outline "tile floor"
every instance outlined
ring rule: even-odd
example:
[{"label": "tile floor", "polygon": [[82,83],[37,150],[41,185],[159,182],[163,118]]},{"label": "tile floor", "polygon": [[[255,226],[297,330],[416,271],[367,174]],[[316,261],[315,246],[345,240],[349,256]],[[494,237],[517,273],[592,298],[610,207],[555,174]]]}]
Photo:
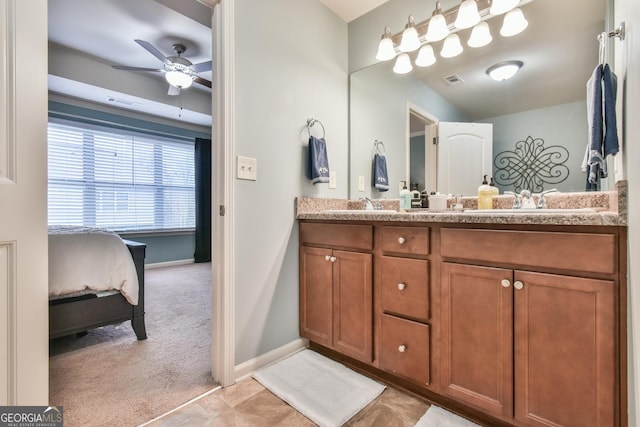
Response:
[{"label": "tile floor", "polygon": [[[270,427],[313,427],[315,424],[273,394],[252,378],[247,378],[230,387],[216,391],[148,425],[150,427],[220,426],[229,427],[251,426]],[[387,387],[381,395],[351,419],[346,425],[352,427],[396,427],[413,426],[430,405],[403,392]]]}]

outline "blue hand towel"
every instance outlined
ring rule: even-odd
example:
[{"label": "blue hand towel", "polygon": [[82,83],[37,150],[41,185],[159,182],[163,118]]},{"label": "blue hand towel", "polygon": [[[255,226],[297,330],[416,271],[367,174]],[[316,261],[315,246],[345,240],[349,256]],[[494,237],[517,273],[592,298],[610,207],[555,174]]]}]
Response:
[{"label": "blue hand towel", "polygon": [[308,153],[308,166],[307,164],[308,177],[314,185],[318,183],[329,183],[329,167],[325,138],[317,138],[313,136],[309,136]]},{"label": "blue hand towel", "polygon": [[618,153],[619,149],[619,145],[617,133],[616,112],[616,103],[617,77],[610,69],[609,65],[605,64],[603,72],[603,81],[604,115],[605,131],[603,147],[603,155],[606,156]]},{"label": "blue hand towel", "polygon": [[381,192],[388,191],[389,187],[387,169],[386,159],[384,155],[376,153],[374,156],[372,178],[373,176],[373,186]]}]

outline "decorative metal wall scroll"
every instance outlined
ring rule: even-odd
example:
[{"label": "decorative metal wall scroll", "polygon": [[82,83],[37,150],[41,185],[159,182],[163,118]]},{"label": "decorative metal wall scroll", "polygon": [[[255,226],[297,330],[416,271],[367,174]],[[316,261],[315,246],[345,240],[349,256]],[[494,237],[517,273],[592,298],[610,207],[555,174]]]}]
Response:
[{"label": "decorative metal wall scroll", "polygon": [[494,178],[497,184],[503,187],[513,186],[515,192],[519,192],[526,189],[536,193],[544,190],[544,184],[557,184],[566,180],[569,175],[569,169],[565,164],[569,158],[569,153],[567,149],[561,146],[551,146],[545,147],[543,139],[528,136],[526,140],[516,142],[514,151],[505,151],[497,154],[494,160],[496,171]]}]

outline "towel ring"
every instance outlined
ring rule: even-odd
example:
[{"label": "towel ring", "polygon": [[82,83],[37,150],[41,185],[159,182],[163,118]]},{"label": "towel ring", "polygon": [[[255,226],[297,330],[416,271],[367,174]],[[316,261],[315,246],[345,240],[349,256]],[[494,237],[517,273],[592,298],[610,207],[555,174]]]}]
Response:
[{"label": "towel ring", "polygon": [[321,126],[322,130],[322,137],[320,138],[324,138],[325,136],[325,129],[322,123],[318,120],[313,118],[309,118],[308,120],[307,118],[307,129],[310,137],[311,135],[311,129],[315,124],[319,124]]},{"label": "towel ring", "polygon": [[377,154],[384,156],[385,154],[385,147],[383,142],[381,141],[375,140],[374,143],[374,150],[375,150]]}]

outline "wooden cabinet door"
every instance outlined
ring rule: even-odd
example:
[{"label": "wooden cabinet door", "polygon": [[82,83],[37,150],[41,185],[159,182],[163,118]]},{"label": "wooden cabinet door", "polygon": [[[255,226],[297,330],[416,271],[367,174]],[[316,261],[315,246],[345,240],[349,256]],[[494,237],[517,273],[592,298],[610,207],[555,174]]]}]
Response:
[{"label": "wooden cabinet door", "polygon": [[373,360],[372,343],[372,325],[373,321],[372,298],[372,255],[370,254],[341,251],[332,251],[335,258],[333,265],[334,306],[333,341],[333,347],[344,354],[369,363]]},{"label": "wooden cabinet door", "polygon": [[518,425],[537,426],[572,426],[581,427],[614,425],[615,376],[615,335],[614,282],[610,281],[517,271],[515,275],[515,356],[516,414]]},{"label": "wooden cabinet door", "polygon": [[441,269],[441,301],[442,371],[443,391],[446,395],[479,408],[488,413],[508,417],[513,417],[513,305],[512,270],[448,263],[444,262]]},{"label": "wooden cabinet door", "polygon": [[332,250],[301,246],[300,251],[300,335],[312,341],[330,347],[333,339],[332,333],[333,329],[332,317],[333,299],[333,264],[330,260],[332,256]]}]

